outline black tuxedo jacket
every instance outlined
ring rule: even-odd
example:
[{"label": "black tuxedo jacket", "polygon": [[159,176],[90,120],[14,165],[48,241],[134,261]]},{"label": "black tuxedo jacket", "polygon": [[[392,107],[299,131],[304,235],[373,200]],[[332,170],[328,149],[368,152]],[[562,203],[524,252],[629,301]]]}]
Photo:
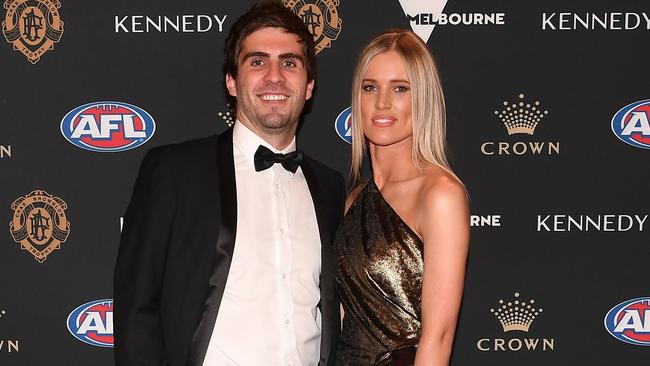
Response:
[{"label": "black tuxedo jacket", "polygon": [[[126,214],[114,274],[114,324],[116,365],[171,366],[202,365],[223,294],[235,243],[237,210],[232,135],[231,129],[221,135],[152,149],[143,160]],[[322,262],[320,282],[321,298],[319,306],[322,314],[321,365],[333,364],[333,357],[329,358],[330,351],[335,350],[340,327],[339,301],[336,294],[333,274],[335,262],[331,249],[331,244],[343,213],[344,183],[339,173],[306,156],[301,164],[313,201],[320,233]]]}]

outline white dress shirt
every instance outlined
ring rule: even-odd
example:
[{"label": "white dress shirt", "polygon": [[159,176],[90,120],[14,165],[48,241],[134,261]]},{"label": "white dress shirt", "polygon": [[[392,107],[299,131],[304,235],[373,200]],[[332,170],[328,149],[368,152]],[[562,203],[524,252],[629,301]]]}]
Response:
[{"label": "white dress shirt", "polygon": [[223,296],[203,366],[317,365],[320,354],[321,313],[317,306],[320,300],[319,281],[321,265],[321,244],[314,206],[304,175],[300,167],[294,175],[278,164],[257,173],[254,167],[254,153],[261,144],[275,152],[287,153],[295,150],[295,138],[283,151],[278,151],[237,120],[233,129],[233,146],[237,196],[237,226],[233,257]]}]

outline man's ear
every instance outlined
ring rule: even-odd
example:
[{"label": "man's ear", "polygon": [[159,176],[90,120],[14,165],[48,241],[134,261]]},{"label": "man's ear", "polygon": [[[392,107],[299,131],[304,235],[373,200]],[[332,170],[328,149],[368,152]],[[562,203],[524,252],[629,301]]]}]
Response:
[{"label": "man's ear", "polygon": [[228,91],[231,96],[236,97],[237,97],[236,85],[236,81],[231,74],[227,73],[225,77],[226,85]]},{"label": "man's ear", "polygon": [[309,100],[312,96],[313,89],[315,82],[315,80],[311,80],[307,85],[306,92],[306,98],[304,99]]}]

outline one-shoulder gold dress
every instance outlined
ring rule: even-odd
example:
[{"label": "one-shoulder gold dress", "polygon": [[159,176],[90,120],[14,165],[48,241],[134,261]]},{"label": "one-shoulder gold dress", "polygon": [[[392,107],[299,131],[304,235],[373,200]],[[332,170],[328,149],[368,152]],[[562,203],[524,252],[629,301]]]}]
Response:
[{"label": "one-shoulder gold dress", "polygon": [[423,270],[423,243],[384,199],[374,181],[370,179],[348,210],[334,242],[334,249],[337,260],[336,278],[338,291],[345,311],[342,332],[336,355],[336,365],[372,365],[387,352],[417,345],[421,332],[421,301]]}]

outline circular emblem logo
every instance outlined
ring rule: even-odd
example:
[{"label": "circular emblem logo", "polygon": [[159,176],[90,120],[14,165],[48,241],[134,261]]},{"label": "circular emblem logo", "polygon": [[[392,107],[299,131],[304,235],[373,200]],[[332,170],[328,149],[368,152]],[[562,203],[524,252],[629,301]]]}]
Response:
[{"label": "circular emblem logo", "polygon": [[6,40],[13,45],[14,49],[19,51],[25,55],[31,63],[35,64],[39,61],[41,56],[48,51],[54,49],[54,44],[59,42],[62,36],[64,23],[61,20],[59,12],[61,5],[58,0],[6,0],[3,7],[7,10],[5,19],[2,23],[2,30]]},{"label": "circular emblem logo", "polygon": [[624,107],[617,112],[612,119],[611,125],[613,133],[622,141],[637,148],[650,149],[650,99],[635,102]]},{"label": "circular emblem logo", "polygon": [[113,299],[102,299],[89,302],[78,307],[71,312],[66,321],[68,330],[74,337],[83,342],[94,346],[111,348],[114,344],[113,325]]},{"label": "circular emblem logo", "polygon": [[351,111],[351,107],[348,107],[341,112],[337,117],[335,121],[335,129],[339,137],[348,143],[352,144],[352,126]]},{"label": "circular emblem logo", "polygon": [[53,196],[42,190],[36,190],[26,196],[18,198],[12,203],[11,208],[14,212],[10,226],[11,234],[15,241],[20,244],[21,249],[28,251],[39,263],[43,263],[51,252],[60,248],[60,244],[66,241],[70,230],[70,223],[67,219],[65,213],[67,205],[62,199]]},{"label": "circular emblem logo", "polygon": [[61,122],[61,133],[72,144],[83,149],[98,152],[120,152],[136,148],[146,143],[155,133],[155,123],[151,115],[141,108],[127,103],[111,101],[103,101],[83,105],[76,108],[65,115]]},{"label": "circular emblem logo", "polygon": [[284,6],[290,9],[300,17],[314,37],[316,48],[316,54],[325,48],[331,47],[331,42],[337,39],[342,29],[342,19],[339,17],[337,8],[339,4],[339,0],[283,0]]},{"label": "circular emblem logo", "polygon": [[625,301],[612,308],[606,315],[604,322],[605,327],[612,336],[619,340],[630,344],[642,346],[650,346],[650,297],[643,297]]}]

